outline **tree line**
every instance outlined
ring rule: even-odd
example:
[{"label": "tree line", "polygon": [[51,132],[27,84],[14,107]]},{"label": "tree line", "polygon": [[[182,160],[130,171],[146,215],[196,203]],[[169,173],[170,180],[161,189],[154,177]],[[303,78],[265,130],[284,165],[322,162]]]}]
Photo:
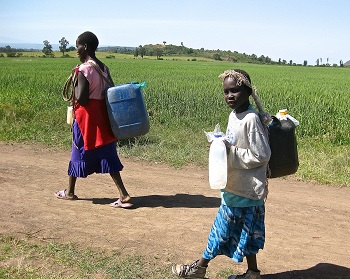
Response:
[{"label": "tree line", "polygon": [[[288,61],[284,59],[280,58],[276,61],[272,60],[270,57],[262,55],[258,57],[256,54],[252,54],[240,53],[236,51],[224,50],[208,50],[203,48],[199,49],[195,49],[184,46],[182,41],[180,45],[166,44],[166,41],[163,41],[163,44],[154,44],[140,45],[136,48],[132,47],[103,47],[96,49],[99,51],[108,51],[116,53],[131,54],[135,57],[154,56],[159,60],[162,60],[164,56],[184,56],[193,57],[192,60],[197,59],[194,57],[201,57],[221,61],[229,61],[239,63],[270,64],[297,66],[308,66],[308,61],[304,60],[303,64],[297,64],[290,60]],[[22,55],[21,52],[29,51],[33,51],[35,50],[14,49],[9,46],[4,47],[0,47],[0,52],[5,52],[8,57],[18,57]],[[63,57],[65,57],[65,53],[71,51],[75,51],[75,46],[68,47],[69,41],[63,36],[59,41],[59,49]],[[54,57],[52,46],[48,40],[43,41],[44,46],[42,50],[45,57]],[[322,58],[318,58],[315,66],[328,67],[330,66],[337,67],[338,64],[329,65],[329,58],[327,58],[327,63],[322,63]],[[344,68],[344,62],[340,59],[339,66]]]},{"label": "tree line", "polygon": [[[204,48],[198,49],[189,48],[183,45],[183,42],[181,42],[180,46],[169,44],[168,46],[164,40],[163,44],[159,44],[153,45],[151,44],[137,47],[134,52],[134,57],[152,56],[156,56],[157,59],[162,59],[163,56],[185,56],[202,57],[215,60],[222,61],[229,61],[238,63],[271,64],[279,65],[300,66],[308,66],[308,61],[304,59],[303,64],[298,64],[290,60],[288,61],[284,59],[280,58],[276,61],[272,60],[270,57],[262,55],[258,57],[256,54],[252,54],[240,53],[236,51],[227,51],[218,49],[216,50],[205,50]],[[327,63],[322,65],[322,58],[316,60],[316,66],[326,67],[331,66],[335,67],[338,66],[337,64],[329,65],[329,58],[327,58]],[[344,63],[340,59],[339,66],[344,67]]]},{"label": "tree line", "polygon": [[[30,48],[32,49],[13,48],[9,45],[8,45],[4,47],[0,47],[0,53],[6,53],[7,57],[19,57],[23,56],[23,52],[35,52],[40,50],[36,49]],[[68,48],[69,42],[64,38],[66,37],[62,37],[62,38],[59,42],[59,49],[63,56],[64,56],[65,52],[74,51],[75,51],[75,47],[72,47],[74,46]],[[42,50],[42,53],[44,53],[45,57],[53,57],[53,50],[52,46],[48,40],[44,40],[43,42],[44,46]]]}]

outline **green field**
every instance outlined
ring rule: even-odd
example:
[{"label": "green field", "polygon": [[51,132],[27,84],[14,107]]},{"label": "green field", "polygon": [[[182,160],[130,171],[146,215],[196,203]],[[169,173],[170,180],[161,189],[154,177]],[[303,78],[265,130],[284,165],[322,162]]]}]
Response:
[{"label": "green field", "polygon": [[[349,186],[350,111],[347,101],[350,96],[350,68],[272,66],[268,65],[240,64],[227,62],[195,61],[165,57],[164,60],[135,59],[131,56],[126,56],[107,59],[100,54],[101,58],[109,67],[116,84],[134,81],[147,82],[144,94],[147,107],[151,114],[150,119],[151,131],[145,136],[131,140],[120,142],[120,155],[126,157],[136,157],[146,160],[168,163],[176,167],[195,164],[206,167],[208,158],[207,141],[203,131],[211,131],[218,122],[224,131],[230,111],[224,102],[221,84],[218,75],[226,69],[239,68],[246,70],[251,76],[253,84],[257,86],[259,95],[266,110],[271,114],[275,114],[279,109],[286,108],[300,123],[296,130],[298,143],[300,166],[295,178],[321,183]],[[63,86],[73,67],[79,62],[77,58],[50,58],[23,57],[19,58],[0,58],[0,140],[4,141],[44,143],[50,147],[70,149],[70,127],[65,123],[67,103],[63,101],[61,94]]]}]

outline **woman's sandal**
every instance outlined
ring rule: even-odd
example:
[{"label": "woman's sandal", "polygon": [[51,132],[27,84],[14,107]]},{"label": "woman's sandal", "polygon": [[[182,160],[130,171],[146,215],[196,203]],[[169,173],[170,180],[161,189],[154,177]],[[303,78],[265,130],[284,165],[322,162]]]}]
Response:
[{"label": "woman's sandal", "polygon": [[131,203],[127,202],[123,202],[119,199],[114,202],[109,205],[115,208],[130,208],[134,205]]},{"label": "woman's sandal", "polygon": [[73,195],[73,197],[68,196],[66,193],[66,188],[65,190],[61,190],[54,193],[54,194],[58,199],[71,200],[78,200],[78,197],[75,195]]}]

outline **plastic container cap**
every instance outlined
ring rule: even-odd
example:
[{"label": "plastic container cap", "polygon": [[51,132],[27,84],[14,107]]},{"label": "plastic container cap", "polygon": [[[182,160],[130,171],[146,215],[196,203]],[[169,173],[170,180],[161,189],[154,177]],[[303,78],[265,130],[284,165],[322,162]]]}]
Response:
[{"label": "plastic container cap", "polygon": [[282,116],[287,115],[288,114],[288,110],[286,109],[283,109],[279,110],[279,115]]}]

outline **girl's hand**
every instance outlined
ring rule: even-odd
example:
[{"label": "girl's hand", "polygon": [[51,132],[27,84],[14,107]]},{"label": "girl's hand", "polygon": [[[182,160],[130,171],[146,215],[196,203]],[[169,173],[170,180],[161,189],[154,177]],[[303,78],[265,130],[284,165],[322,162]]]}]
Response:
[{"label": "girl's hand", "polygon": [[207,150],[209,154],[211,143],[208,143],[206,147],[207,147]]},{"label": "girl's hand", "polygon": [[227,155],[229,153],[232,146],[231,143],[226,140],[223,140],[224,143],[226,147]]}]

